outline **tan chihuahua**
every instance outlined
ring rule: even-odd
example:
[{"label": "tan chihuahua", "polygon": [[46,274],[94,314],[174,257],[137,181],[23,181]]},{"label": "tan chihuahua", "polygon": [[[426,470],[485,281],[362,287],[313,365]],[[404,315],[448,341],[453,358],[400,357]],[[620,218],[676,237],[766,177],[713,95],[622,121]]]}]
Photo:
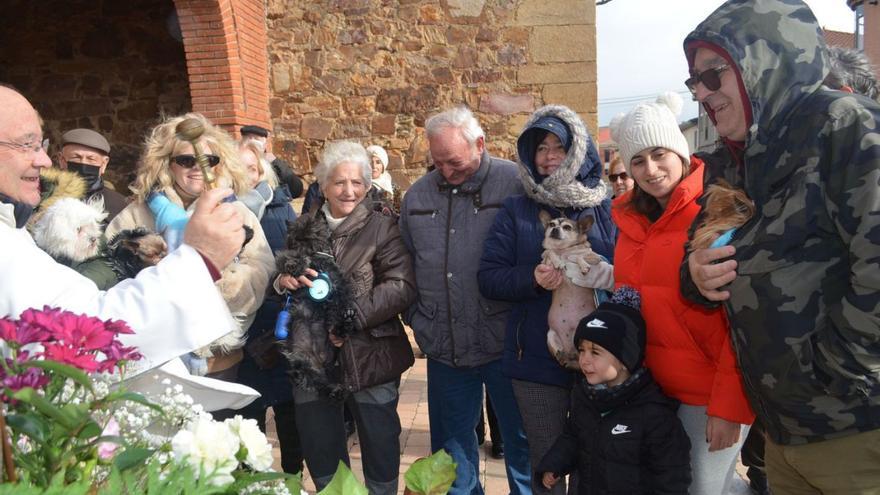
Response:
[{"label": "tan chihuahua", "polygon": [[585,216],[577,222],[563,217],[553,219],[549,213],[542,210],[538,215],[545,228],[545,237],[542,245],[545,250],[542,257],[542,263],[563,270],[563,282],[553,291],[551,306],[548,317],[549,330],[547,336],[548,347],[551,353],[563,367],[575,370],[579,369],[577,351],[574,346],[573,337],[579,321],[596,309],[595,290],[583,286],[583,278],[590,270],[592,265],[600,264],[601,258],[592,250],[587,238],[587,233],[593,225],[594,220],[592,216]]}]

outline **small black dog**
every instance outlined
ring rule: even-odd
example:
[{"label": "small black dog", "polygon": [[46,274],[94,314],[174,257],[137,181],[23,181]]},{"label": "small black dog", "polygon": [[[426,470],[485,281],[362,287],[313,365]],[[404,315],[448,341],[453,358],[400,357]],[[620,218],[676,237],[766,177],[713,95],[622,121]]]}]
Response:
[{"label": "small black dog", "polygon": [[350,335],[355,329],[355,314],[351,287],[336,263],[332,253],[329,228],[325,218],[320,213],[314,216],[302,217],[295,222],[289,223],[286,243],[287,249],[279,252],[276,259],[278,273],[299,276],[308,268],[327,275],[332,288],[329,296],[321,301],[312,300],[306,287],[294,291],[291,296],[289,333],[283,351],[290,364],[290,374],[296,386],[316,391],[322,395],[339,400],[345,397],[345,390],[342,384],[336,349],[329,340],[330,331],[340,338]]},{"label": "small black dog", "polygon": [[107,242],[103,254],[120,281],[129,278],[133,278],[143,269],[150,266],[154,266],[167,255],[167,245],[162,236],[143,227],[137,227],[120,231]]}]

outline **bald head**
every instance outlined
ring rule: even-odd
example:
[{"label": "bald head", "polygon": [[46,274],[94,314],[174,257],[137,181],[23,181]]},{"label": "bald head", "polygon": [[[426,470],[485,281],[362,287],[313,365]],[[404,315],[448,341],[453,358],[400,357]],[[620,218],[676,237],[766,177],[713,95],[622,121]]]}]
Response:
[{"label": "bald head", "polygon": [[51,166],[51,161],[41,145],[43,137],[39,115],[26,98],[16,91],[6,86],[0,86],[0,106],[3,110],[0,114],[0,193],[14,201],[36,206],[40,199],[39,177],[40,169]]}]

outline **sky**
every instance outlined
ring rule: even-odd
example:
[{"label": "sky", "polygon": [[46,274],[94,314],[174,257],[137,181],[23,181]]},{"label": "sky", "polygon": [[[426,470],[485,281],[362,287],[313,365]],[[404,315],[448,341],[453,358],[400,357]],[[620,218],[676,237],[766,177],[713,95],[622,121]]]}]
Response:
[{"label": "sky", "polygon": [[[597,29],[599,104],[599,124],[604,127],[616,114],[626,112],[639,102],[652,100],[665,91],[678,91],[685,103],[680,120],[685,121],[697,115],[697,108],[683,82],[688,76],[682,43],[686,35],[721,4],[724,0],[613,0],[608,4],[597,6]],[[854,14],[844,0],[805,0],[812,10],[823,28],[848,32],[854,32]]]}]

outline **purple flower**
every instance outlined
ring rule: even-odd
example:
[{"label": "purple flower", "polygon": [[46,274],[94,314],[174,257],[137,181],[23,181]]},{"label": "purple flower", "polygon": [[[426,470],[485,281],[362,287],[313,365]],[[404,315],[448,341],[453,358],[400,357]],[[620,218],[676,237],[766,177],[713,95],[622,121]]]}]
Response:
[{"label": "purple flower", "polygon": [[45,386],[51,380],[40,369],[34,368],[29,368],[21,374],[7,376],[3,378],[2,382],[4,386],[13,391],[17,391],[23,388],[30,387],[35,389],[39,389]]}]

